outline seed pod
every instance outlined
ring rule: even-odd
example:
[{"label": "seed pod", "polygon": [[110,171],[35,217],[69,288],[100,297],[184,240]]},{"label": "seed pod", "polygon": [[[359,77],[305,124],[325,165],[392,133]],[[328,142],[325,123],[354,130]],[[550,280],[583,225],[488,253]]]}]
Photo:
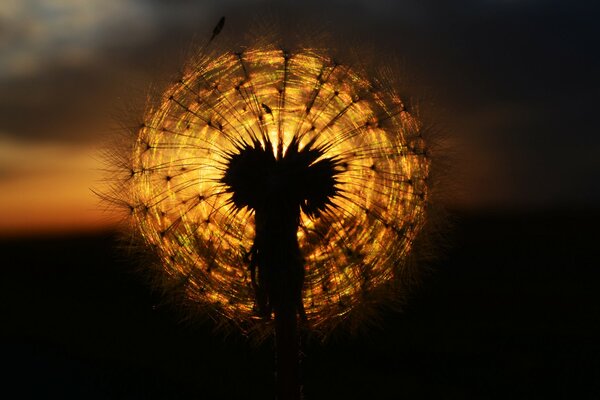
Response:
[{"label": "seed pod", "polygon": [[[323,171],[301,176],[287,173],[286,177],[291,183],[287,191],[302,190],[297,200],[300,213],[297,237],[301,257],[304,261],[304,281],[300,296],[308,327],[325,333],[366,303],[372,304],[383,298],[391,281],[408,287],[414,271],[406,263],[416,237],[425,223],[430,163],[418,120],[407,111],[397,92],[392,88],[377,84],[350,66],[338,63],[323,50],[305,49],[291,52],[268,46],[200,58],[179,81],[167,89],[158,105],[148,110],[139,129],[128,169],[132,172],[121,195],[126,197],[134,229],[159,257],[165,288],[182,292],[187,302],[219,317],[232,321],[248,332],[261,322],[249,259],[257,232],[255,203],[261,200],[270,181],[255,170],[246,180],[226,178],[234,163],[254,152],[270,153],[273,160],[284,160],[288,154],[301,154],[306,168]],[[326,192],[310,192],[317,179],[329,179]]]}]

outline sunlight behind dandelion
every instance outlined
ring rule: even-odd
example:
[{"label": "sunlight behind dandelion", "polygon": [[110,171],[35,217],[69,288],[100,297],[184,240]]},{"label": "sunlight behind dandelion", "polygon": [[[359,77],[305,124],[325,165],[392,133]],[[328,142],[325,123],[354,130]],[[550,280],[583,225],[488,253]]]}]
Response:
[{"label": "sunlight behind dandelion", "polygon": [[276,48],[253,48],[240,53],[228,53],[212,58],[205,57],[190,66],[184,76],[165,92],[162,103],[148,111],[140,128],[127,169],[122,171],[123,186],[116,188],[132,216],[133,225],[160,256],[168,285],[179,283],[189,300],[200,305],[207,305],[228,319],[243,322],[256,317],[247,259],[255,235],[254,214],[248,208],[236,209],[222,179],[230,154],[255,142],[264,148],[271,142],[276,156],[283,156],[294,139],[301,148],[314,145],[324,149],[322,156],[335,160],[337,192],[324,212],[317,217],[302,214],[297,236],[306,265],[303,300],[308,321],[314,328],[338,322],[356,305],[389,281],[402,275],[413,241],[425,222],[429,163],[419,121],[408,112],[397,94],[382,82],[371,81],[352,68],[336,63],[323,51],[308,49],[290,54]]}]

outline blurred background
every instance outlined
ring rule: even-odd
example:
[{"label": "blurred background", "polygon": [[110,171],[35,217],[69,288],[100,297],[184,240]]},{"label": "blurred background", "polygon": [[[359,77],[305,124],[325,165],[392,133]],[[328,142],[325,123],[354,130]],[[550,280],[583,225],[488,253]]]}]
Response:
[{"label": "blurred background", "polygon": [[384,313],[379,328],[359,337],[339,337],[327,346],[308,345],[305,376],[307,398],[359,398],[380,389],[382,398],[549,398],[600,397],[600,334],[597,243],[600,218],[600,133],[598,127],[600,6],[588,1],[496,0],[467,0],[459,2],[403,0],[289,1],[3,0],[0,4],[0,242],[2,253],[3,354],[11,373],[0,379],[23,398],[43,398],[53,394],[63,398],[269,398],[272,387],[272,362],[269,344],[250,348],[241,340],[212,335],[210,326],[185,323],[133,272],[139,266],[117,248],[114,231],[119,216],[101,205],[90,189],[102,187],[102,152],[107,140],[134,116],[130,110],[142,109],[149,89],[175,75],[194,43],[205,43],[221,15],[227,16],[222,36],[234,37],[251,25],[316,26],[342,39],[339,46],[369,46],[374,57],[397,62],[426,118],[447,133],[453,144],[450,160],[458,166],[457,191],[446,196],[453,225],[433,272],[403,314]]}]

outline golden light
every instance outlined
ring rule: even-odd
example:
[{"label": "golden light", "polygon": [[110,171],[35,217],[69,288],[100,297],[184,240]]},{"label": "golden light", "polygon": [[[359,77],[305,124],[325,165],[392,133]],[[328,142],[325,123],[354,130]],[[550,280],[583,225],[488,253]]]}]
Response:
[{"label": "golden light", "polygon": [[410,280],[411,272],[407,262],[414,239],[424,224],[428,191],[427,182],[429,163],[419,121],[407,111],[399,96],[384,82],[372,81],[351,67],[337,63],[322,50],[310,49],[289,53],[277,48],[252,48],[239,53],[230,52],[214,57],[203,57],[188,68],[182,79],[167,89],[159,105],[148,110],[137,137],[118,196],[130,211],[133,227],[158,254],[166,287],[183,291],[188,301],[246,327],[258,319],[247,259],[255,236],[254,213],[249,208],[237,209],[232,203],[230,193],[222,182],[230,154],[256,141],[264,149],[272,142],[275,157],[285,154],[293,140],[298,140],[300,149],[312,145],[324,149],[320,157],[336,159],[337,193],[326,210],[316,217],[302,213],[297,236],[306,267],[302,298],[308,323],[312,328],[325,329],[341,321],[361,303],[377,299],[380,291],[393,280]]}]

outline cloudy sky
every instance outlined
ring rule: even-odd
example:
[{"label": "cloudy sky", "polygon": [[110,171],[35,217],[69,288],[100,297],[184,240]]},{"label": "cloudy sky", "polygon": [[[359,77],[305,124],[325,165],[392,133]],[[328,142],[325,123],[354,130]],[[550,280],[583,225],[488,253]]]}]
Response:
[{"label": "cloudy sky", "polygon": [[370,63],[395,61],[411,89],[407,95],[418,100],[427,119],[446,131],[454,144],[452,159],[469,173],[460,177],[461,195],[456,197],[454,206],[475,209],[538,209],[574,206],[598,206],[600,194],[600,133],[596,120],[600,81],[599,25],[600,7],[591,2],[526,0],[408,1],[377,0],[280,2],[277,6],[270,1],[48,0],[3,0],[0,4],[0,228],[0,232],[28,232],[32,230],[96,228],[114,223],[111,213],[99,214],[96,197],[89,190],[101,177],[98,151],[129,109],[138,109],[150,87],[175,73],[193,44],[205,41],[222,14],[228,18],[222,37],[243,37],[249,26],[278,24],[308,37],[315,30],[330,33],[339,53],[369,47]]}]

